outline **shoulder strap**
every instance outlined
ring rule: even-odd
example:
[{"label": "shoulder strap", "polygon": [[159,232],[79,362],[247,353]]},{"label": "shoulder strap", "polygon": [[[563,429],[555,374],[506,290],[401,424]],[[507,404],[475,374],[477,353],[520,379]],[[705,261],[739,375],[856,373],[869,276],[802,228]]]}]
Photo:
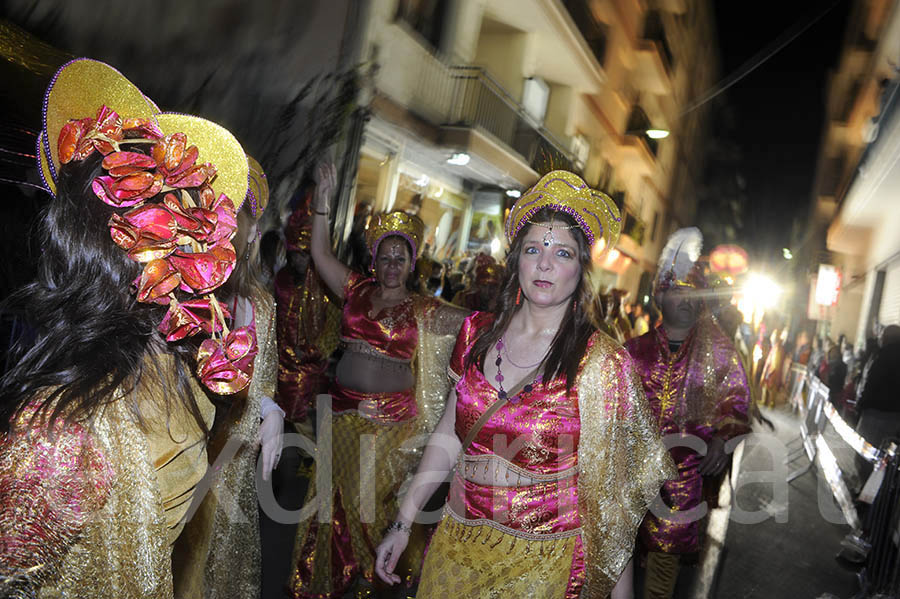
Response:
[{"label": "shoulder strap", "polygon": [[519,382],[513,389],[508,392],[506,400],[500,397],[485,410],[469,431],[461,447],[460,454],[463,454],[486,423],[494,415],[508,402],[508,398],[513,397],[521,392],[537,375],[542,366],[538,366]]}]

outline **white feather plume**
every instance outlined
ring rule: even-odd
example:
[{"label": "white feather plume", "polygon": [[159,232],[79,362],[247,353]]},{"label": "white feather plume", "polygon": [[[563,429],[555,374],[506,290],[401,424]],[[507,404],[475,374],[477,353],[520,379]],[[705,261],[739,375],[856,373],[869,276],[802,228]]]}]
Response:
[{"label": "white feather plume", "polygon": [[676,280],[684,281],[697,260],[700,256],[703,243],[703,237],[701,231],[696,227],[689,227],[676,230],[670,236],[660,255],[658,266],[657,280],[670,270],[674,269]]}]

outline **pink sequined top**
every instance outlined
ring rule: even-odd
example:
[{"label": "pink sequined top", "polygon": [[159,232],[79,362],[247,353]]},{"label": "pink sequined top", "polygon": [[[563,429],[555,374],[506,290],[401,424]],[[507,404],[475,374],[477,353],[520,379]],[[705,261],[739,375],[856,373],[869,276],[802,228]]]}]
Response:
[{"label": "pink sequined top", "polygon": [[[465,452],[467,456],[498,456],[531,475],[558,475],[576,468],[580,428],[577,387],[574,384],[567,396],[564,376],[535,385],[533,391],[520,393],[517,402],[509,402],[485,423]],[[480,312],[468,317],[462,327],[450,364],[451,376],[457,379],[456,434],[464,440],[472,427],[491,404],[498,400],[498,392],[486,379],[483,373],[474,365],[466,371],[464,365],[470,349],[480,330],[490,325],[494,317],[492,313]]]},{"label": "pink sequined top", "polygon": [[341,340],[347,344],[362,342],[371,350],[382,356],[408,362],[412,360],[418,341],[418,333],[412,295],[396,306],[386,308],[373,315],[371,296],[378,287],[376,279],[352,272],[344,287],[344,303],[341,324]]}]

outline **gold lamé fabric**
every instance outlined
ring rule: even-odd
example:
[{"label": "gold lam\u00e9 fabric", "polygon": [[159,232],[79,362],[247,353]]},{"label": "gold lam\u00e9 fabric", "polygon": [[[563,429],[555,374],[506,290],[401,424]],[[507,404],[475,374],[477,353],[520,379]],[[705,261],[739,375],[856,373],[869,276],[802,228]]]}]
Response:
[{"label": "gold lam\u00e9 fabric", "polygon": [[173,562],[175,592],[179,599],[239,597],[257,597],[259,592],[261,564],[256,473],[261,402],[263,397],[273,397],[276,387],[278,364],[275,329],[275,303],[270,295],[262,294],[252,299],[259,352],[254,361],[253,378],[245,401],[234,401],[240,412],[226,415],[210,443],[210,463],[217,465],[207,473],[211,484],[205,495],[194,497],[196,510],[178,541]]},{"label": "gold lam\u00e9 fabric", "polygon": [[[413,358],[416,385],[415,392],[417,416],[405,421],[388,423],[371,419],[354,412],[336,414],[331,419],[331,455],[316,454],[316,468],[321,468],[322,459],[331,459],[331,502],[331,511],[324,513],[324,522],[317,511],[299,524],[292,561],[294,565],[289,585],[293,597],[339,597],[351,587],[358,577],[370,584],[374,581],[374,551],[381,539],[385,528],[395,517],[404,483],[408,480],[419,461],[424,443],[411,443],[409,448],[400,447],[415,436],[429,434],[442,416],[450,383],[447,376],[447,368],[457,334],[467,312],[433,298],[414,296],[411,301],[418,341]],[[417,540],[411,543],[399,569],[408,585],[418,576],[424,551],[424,538],[414,535]],[[322,494],[317,488],[317,471],[314,467],[305,507],[322,506]],[[319,428],[317,441],[321,449],[328,433]],[[364,448],[366,459],[361,466],[360,458]]]},{"label": "gold lam\u00e9 fabric", "polygon": [[585,583],[581,596],[603,598],[609,594],[631,557],[638,528],[652,501],[665,481],[676,476],[676,470],[659,437],[631,358],[621,346],[604,334],[597,333],[578,380],[581,429],[578,450],[579,475],[578,486],[578,505],[585,556]]},{"label": "gold lam\u00e9 fabric", "polygon": [[473,599],[517,598],[554,599],[566,598],[570,567],[579,541],[577,537],[548,540],[529,540],[506,534],[487,525],[468,526],[446,517],[440,524],[432,539],[417,595],[418,599],[435,599],[449,597]]},{"label": "gold lam\u00e9 fabric", "polygon": [[[171,356],[157,357],[158,370],[150,364],[134,392],[146,420],[145,430],[137,424],[126,404],[131,398],[120,393],[89,422],[56,424],[51,431],[39,420],[31,420],[35,404],[21,413],[14,425],[14,434],[3,436],[0,445],[0,595],[17,597],[120,598],[172,599],[171,539],[177,524],[174,497],[188,497],[206,469],[206,455],[200,429],[190,424],[193,417],[173,402],[166,412],[167,391],[155,374],[172,372]],[[208,424],[212,422],[212,406],[192,378],[190,386]]]},{"label": "gold lam\u00e9 fabric", "polygon": [[[294,566],[289,583],[292,596],[297,598],[326,597],[341,597],[360,576],[370,584],[374,582],[374,550],[381,540],[383,532],[395,515],[399,505],[398,493],[407,473],[414,467],[414,463],[403,463],[395,450],[417,433],[417,424],[415,420],[387,425],[381,424],[352,413],[344,413],[333,418],[331,428],[332,456],[317,453],[303,509],[315,510],[298,525],[292,562]],[[331,457],[331,480],[321,482],[332,487],[319,490],[318,471],[321,460]],[[331,512],[323,508],[325,492],[331,496]],[[406,571],[405,576],[408,582],[418,571]],[[359,463],[363,451],[367,457],[364,468]],[[322,443],[324,431],[320,429],[318,443]]]}]

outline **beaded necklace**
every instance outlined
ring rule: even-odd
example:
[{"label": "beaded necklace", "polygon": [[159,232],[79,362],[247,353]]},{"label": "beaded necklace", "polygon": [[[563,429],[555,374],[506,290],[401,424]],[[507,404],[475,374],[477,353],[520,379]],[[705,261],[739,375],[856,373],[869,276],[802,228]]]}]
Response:
[{"label": "beaded necklace", "polygon": [[[520,399],[520,392],[510,398],[503,386],[504,377],[502,373],[501,366],[503,360],[501,353],[505,346],[502,337],[498,339],[496,347],[497,351],[497,357],[495,361],[498,371],[495,377],[499,387],[498,396],[499,400],[507,400],[511,403],[519,403]],[[535,378],[532,383],[527,384],[523,387],[522,392],[529,393],[533,390],[534,386],[542,382],[542,375],[538,374]],[[510,358],[510,362],[519,368],[534,368],[540,365],[544,358],[534,364],[529,366],[522,366],[516,365]]]}]

